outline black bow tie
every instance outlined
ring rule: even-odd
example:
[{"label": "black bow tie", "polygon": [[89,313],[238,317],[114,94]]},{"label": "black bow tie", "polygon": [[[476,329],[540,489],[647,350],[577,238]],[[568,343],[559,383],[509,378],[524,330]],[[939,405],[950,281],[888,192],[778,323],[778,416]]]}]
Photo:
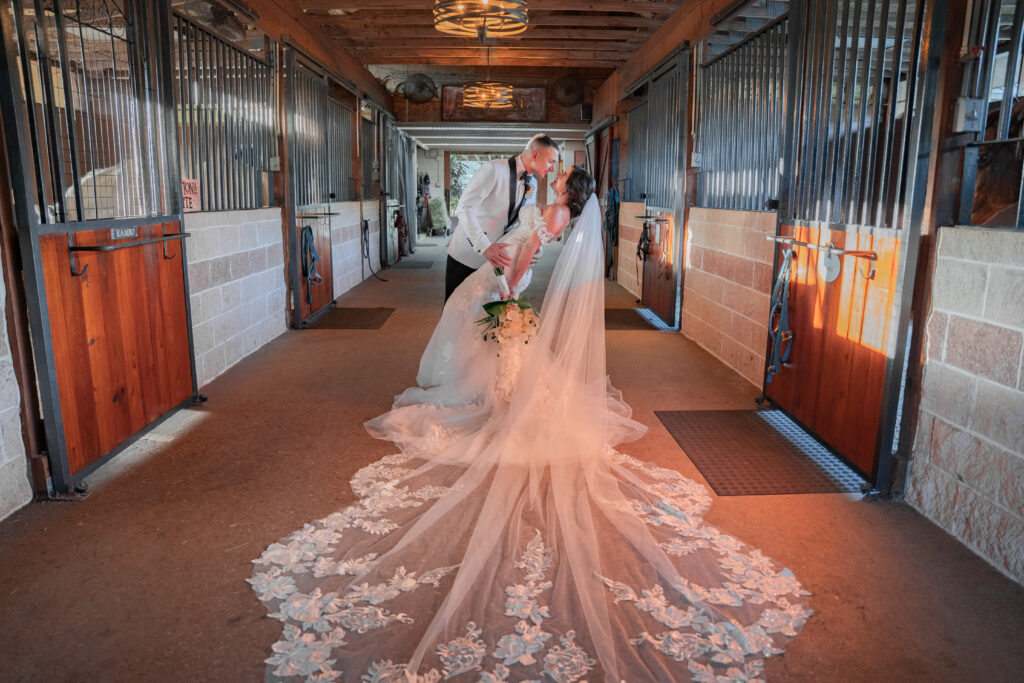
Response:
[{"label": "black bow tie", "polygon": [[519,181],[523,183],[525,189],[529,189],[530,185],[530,175],[524,170],[519,177]]}]

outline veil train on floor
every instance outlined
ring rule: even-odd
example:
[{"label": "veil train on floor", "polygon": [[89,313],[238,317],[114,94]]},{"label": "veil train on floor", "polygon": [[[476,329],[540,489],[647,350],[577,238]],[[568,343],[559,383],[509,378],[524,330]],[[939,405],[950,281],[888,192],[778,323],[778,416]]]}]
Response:
[{"label": "veil train on floor", "polygon": [[597,681],[757,680],[763,676],[763,658],[780,653],[810,615],[800,598],[807,594],[789,571],[702,520],[711,498],[703,487],[676,472],[635,460],[615,448],[646,433],[608,379],[605,362],[603,255],[600,207],[592,195],[567,239],[549,283],[536,339],[503,357],[460,317],[460,329],[438,329],[421,363],[420,384],[398,397],[393,410],[365,424],[373,436],[394,442],[401,451],[361,469],[350,483],[359,500],[271,545],[257,561],[251,585],[284,629],[268,661],[268,678],[359,681]]}]

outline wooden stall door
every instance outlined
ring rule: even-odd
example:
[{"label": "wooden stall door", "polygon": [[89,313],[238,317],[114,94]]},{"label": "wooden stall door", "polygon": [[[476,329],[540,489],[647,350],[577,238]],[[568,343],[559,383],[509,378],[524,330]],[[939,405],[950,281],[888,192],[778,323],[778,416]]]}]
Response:
[{"label": "wooden stall door", "polygon": [[871,478],[875,469],[877,441],[882,419],[887,361],[894,348],[900,241],[896,238],[868,236],[844,231],[782,225],[780,235],[816,245],[832,244],[839,249],[874,251],[878,256],[873,277],[869,278],[871,262],[851,256],[840,257],[841,271],[836,281],[826,282],[819,272],[819,259],[825,258],[822,252],[804,247],[795,247],[790,279],[789,321],[793,336],[790,360],[766,386],[765,394],[843,456],[860,471]]},{"label": "wooden stall door", "polygon": [[882,16],[869,14],[858,24],[862,3],[855,0],[795,0],[790,6],[786,141],[780,183],[778,240],[791,239],[795,257],[790,275],[789,316],[793,335],[791,358],[765,387],[765,394],[858,469],[882,492],[888,492],[897,437],[916,266],[925,216],[931,129],[945,19],[941,3],[890,3]]},{"label": "wooden stall door", "polygon": [[659,217],[647,222],[650,244],[648,256],[643,268],[643,303],[663,321],[671,325],[675,317],[678,268],[675,255],[678,251],[675,238],[674,218],[672,212],[647,208],[647,214]]},{"label": "wooden stall door", "polygon": [[[178,240],[105,252],[75,252],[76,269],[87,268],[83,274],[74,276],[66,234],[41,236],[40,246],[56,373],[70,475],[74,477],[158,418],[186,401],[193,393],[191,359],[182,250]],[[180,232],[179,223],[139,227],[137,239],[112,240],[110,229],[74,233],[75,246],[99,246],[149,239]]]},{"label": "wooden stall door", "polygon": [[298,235],[297,243],[303,251],[301,233],[304,226],[309,225],[313,232],[315,248],[319,258],[315,263],[316,270],[320,277],[319,282],[315,282],[300,273],[301,315],[304,322],[330,304],[333,300],[332,247],[330,221],[325,216],[311,219],[300,219],[297,227]]}]

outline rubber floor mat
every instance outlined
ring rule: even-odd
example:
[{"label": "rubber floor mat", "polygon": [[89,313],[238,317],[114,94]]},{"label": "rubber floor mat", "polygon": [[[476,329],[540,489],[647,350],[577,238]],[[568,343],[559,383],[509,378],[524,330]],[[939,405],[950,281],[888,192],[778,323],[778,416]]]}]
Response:
[{"label": "rubber floor mat", "polygon": [[607,308],[605,311],[605,324],[606,330],[654,330],[656,329],[633,308]]},{"label": "rubber floor mat", "polygon": [[319,317],[307,329],[358,329],[371,330],[380,329],[394,311],[394,308],[372,308],[338,307],[326,312]]},{"label": "rubber floor mat", "polygon": [[431,261],[410,261],[402,260],[389,267],[400,269],[424,269],[431,268],[435,263]]},{"label": "rubber floor mat", "polygon": [[716,493],[721,496],[854,492],[860,491],[864,479],[800,428],[780,411],[767,409],[744,411],[656,411],[656,415]]}]

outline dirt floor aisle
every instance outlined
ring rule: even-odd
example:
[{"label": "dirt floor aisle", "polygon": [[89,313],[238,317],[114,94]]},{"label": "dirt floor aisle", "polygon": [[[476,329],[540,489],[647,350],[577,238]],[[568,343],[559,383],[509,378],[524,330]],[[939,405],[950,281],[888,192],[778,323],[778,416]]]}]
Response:
[{"label": "dirt floor aisle", "polygon": [[[281,632],[245,582],[263,548],[294,530],[355,500],[347,481],[357,469],[394,450],[364,433],[362,422],[388,409],[393,396],[414,381],[419,356],[440,313],[445,249],[437,244],[419,249],[413,260],[433,260],[432,268],[385,270],[386,283],[372,278],[338,300],[342,306],[388,306],[397,309],[380,330],[309,330],[288,332],[205,387],[206,405],[178,413],[91,478],[91,495],[83,502],[31,504],[0,524],[0,681],[262,681],[269,648]],[[706,518],[793,570],[808,590],[815,615],[783,656],[766,661],[769,681],[1019,681],[1024,670],[1024,591],[904,504],[861,501],[857,495],[717,497]],[[751,408],[756,389],[680,335],[655,331],[608,331],[609,373],[650,433],[622,450],[704,481],[654,416],[654,410]],[[543,288],[558,252],[552,247],[538,271],[533,288]],[[609,307],[629,307],[632,299],[620,287],[609,285]]]}]

